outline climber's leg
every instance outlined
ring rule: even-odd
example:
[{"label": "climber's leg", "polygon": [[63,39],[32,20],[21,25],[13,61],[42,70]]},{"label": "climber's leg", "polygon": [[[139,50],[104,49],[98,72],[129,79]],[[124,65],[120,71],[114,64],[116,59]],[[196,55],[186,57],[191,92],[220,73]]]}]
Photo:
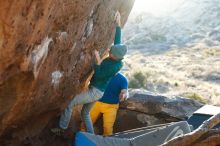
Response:
[{"label": "climber's leg", "polygon": [[103,93],[97,89],[93,87],[92,86],[89,90],[78,95],[73,98],[67,107],[61,115],[60,121],[59,124],[60,128],[65,129],[67,129],[72,115],[73,108],[77,105],[81,104],[85,104],[90,103],[96,101],[101,98]]},{"label": "climber's leg", "polygon": [[93,92],[91,94],[90,98],[94,99],[93,100],[92,102],[85,104],[83,106],[81,113],[82,119],[84,124],[87,131],[87,132],[92,133],[94,133],[93,125],[91,120],[90,113],[90,112],[92,108],[94,103],[102,97],[103,93],[101,92],[97,89],[96,90],[92,90]]},{"label": "climber's leg", "polygon": [[[61,115],[59,123],[59,128],[52,128],[51,131],[52,132],[57,135],[61,136],[63,132],[64,134],[64,130],[67,129],[71,118],[72,117],[73,107],[80,104],[84,104],[91,103],[98,100],[102,97],[103,94],[104,93],[94,87],[91,87],[89,90],[78,95],[73,98],[67,107]],[[92,108],[92,103],[91,105],[87,107],[86,112],[90,111],[91,106]],[[87,116],[87,119],[90,119],[90,117],[88,118]],[[88,130],[92,131],[91,129]],[[91,123],[91,120],[90,121]]]},{"label": "climber's leg", "polygon": [[87,132],[92,133],[94,133],[93,125],[90,117],[90,111],[94,104],[94,102],[86,104],[84,104],[82,108],[81,114],[82,120],[85,126]]},{"label": "climber's leg", "polygon": [[83,95],[85,96],[87,93],[88,92],[84,92],[74,97],[65,109],[61,115],[59,122],[59,127],[53,128],[52,127],[51,132],[55,134],[55,135],[62,136],[64,132],[68,127],[70,120],[72,116],[73,107],[81,102],[85,102],[84,101],[82,101],[86,99],[80,96]]},{"label": "climber's leg", "polygon": [[117,112],[119,105],[117,104],[108,104],[104,105],[107,107],[103,110],[103,127],[104,131],[103,135],[108,136],[113,134],[113,126],[116,119]]},{"label": "climber's leg", "polygon": [[[95,103],[90,112],[90,116],[92,121],[92,124],[94,124],[100,115],[101,114],[100,109],[99,105],[100,107],[100,102],[95,102]],[[80,129],[81,131],[85,131],[85,127],[83,122],[82,121]]]}]

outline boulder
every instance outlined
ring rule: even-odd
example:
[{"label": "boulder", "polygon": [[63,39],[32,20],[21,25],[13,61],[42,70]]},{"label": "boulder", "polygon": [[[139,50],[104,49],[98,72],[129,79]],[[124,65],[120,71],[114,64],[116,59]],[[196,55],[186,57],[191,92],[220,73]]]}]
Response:
[{"label": "boulder", "polygon": [[161,95],[144,90],[140,89],[132,89],[129,91],[130,95],[129,99],[124,102],[120,103],[120,108],[118,112],[116,123],[115,122],[114,132],[118,132],[135,128],[152,125],[178,121],[182,120],[186,120],[189,116],[193,114],[193,112],[200,108],[202,104],[194,100],[188,98],[178,97],[179,96],[174,97],[170,97]]},{"label": "boulder", "polygon": [[33,137],[39,136],[51,122],[54,122],[54,118],[64,109],[72,97],[87,87],[87,80],[92,71],[93,54],[93,50],[97,49],[101,51],[105,48],[109,47],[113,41],[115,24],[114,17],[117,10],[121,12],[123,25],[127,19],[134,2],[134,0],[63,0],[0,0],[0,146],[6,145],[19,146],[25,140],[29,140],[35,143]]}]

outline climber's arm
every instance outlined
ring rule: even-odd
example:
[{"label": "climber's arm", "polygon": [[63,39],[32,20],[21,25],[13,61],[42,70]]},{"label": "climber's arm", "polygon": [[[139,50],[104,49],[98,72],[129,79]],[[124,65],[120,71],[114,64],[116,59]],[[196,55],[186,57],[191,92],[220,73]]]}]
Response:
[{"label": "climber's arm", "polygon": [[117,25],[116,28],[115,36],[114,45],[121,44],[121,16],[119,12],[117,10],[116,15],[116,19],[115,17],[116,25]]},{"label": "climber's arm", "polygon": [[124,101],[125,100],[129,97],[128,88],[128,80],[126,79],[122,81],[121,84],[121,91],[119,96],[120,100],[120,101]]},{"label": "climber's arm", "polygon": [[98,51],[96,50],[94,50],[94,53],[96,61],[96,65],[100,65],[102,61],[101,57],[100,56]]},{"label": "climber's arm", "polygon": [[[113,65],[114,66],[110,65],[106,66],[106,63],[102,64],[102,60],[103,61],[100,56],[98,51],[96,50],[95,49],[94,53],[96,60],[96,62],[94,66],[94,72],[95,70],[94,75],[95,77],[100,79],[110,76],[114,75],[122,68],[123,64]],[[107,49],[106,52],[107,54],[109,51],[109,49]],[[108,60],[105,61],[109,62]]]}]

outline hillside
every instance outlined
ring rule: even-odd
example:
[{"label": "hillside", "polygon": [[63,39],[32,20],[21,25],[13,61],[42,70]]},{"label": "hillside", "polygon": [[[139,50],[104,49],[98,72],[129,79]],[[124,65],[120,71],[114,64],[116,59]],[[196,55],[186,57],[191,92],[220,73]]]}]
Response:
[{"label": "hillside", "polygon": [[129,55],[126,59],[127,66],[123,70],[132,78],[134,72],[142,72],[145,77],[146,82],[142,87],[152,91],[172,95],[182,95],[188,97],[205,98],[207,102],[218,104],[220,104],[220,79],[220,59],[219,61],[220,53],[220,18],[219,20],[220,12],[220,1],[216,0],[186,0],[176,9],[166,14],[159,16],[155,16],[146,12],[138,13],[132,12],[130,17],[124,29],[124,41],[130,46]]}]

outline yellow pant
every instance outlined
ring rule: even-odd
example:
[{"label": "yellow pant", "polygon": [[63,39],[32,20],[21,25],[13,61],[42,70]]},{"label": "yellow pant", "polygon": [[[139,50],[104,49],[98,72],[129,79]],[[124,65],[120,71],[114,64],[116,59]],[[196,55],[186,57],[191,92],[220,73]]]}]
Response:
[{"label": "yellow pant", "polygon": [[[113,126],[116,118],[118,107],[119,109],[119,104],[110,104],[104,103],[97,101],[94,105],[92,109],[91,108],[90,116],[93,124],[94,124],[100,115],[103,114],[103,127],[104,131],[103,135],[108,136],[108,135],[112,135],[113,133]],[[82,123],[81,126],[81,130],[84,130],[84,127]]]}]

